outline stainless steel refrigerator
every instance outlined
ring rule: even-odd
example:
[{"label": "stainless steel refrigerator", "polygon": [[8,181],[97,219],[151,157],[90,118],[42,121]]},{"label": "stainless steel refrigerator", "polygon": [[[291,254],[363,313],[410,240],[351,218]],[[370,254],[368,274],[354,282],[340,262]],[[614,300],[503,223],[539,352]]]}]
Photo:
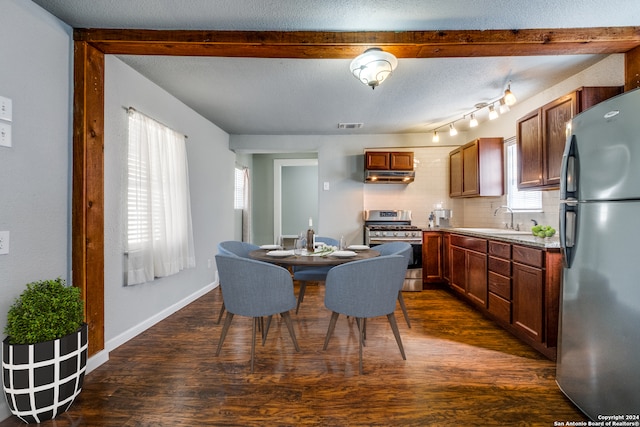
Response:
[{"label": "stainless steel refrigerator", "polygon": [[631,415],[640,413],[640,90],[634,90],[601,103],[573,118],[564,153],[560,189],[560,241],[564,256],[564,264],[560,313],[560,329],[556,380],[560,388],[578,408],[594,421],[602,415]]}]

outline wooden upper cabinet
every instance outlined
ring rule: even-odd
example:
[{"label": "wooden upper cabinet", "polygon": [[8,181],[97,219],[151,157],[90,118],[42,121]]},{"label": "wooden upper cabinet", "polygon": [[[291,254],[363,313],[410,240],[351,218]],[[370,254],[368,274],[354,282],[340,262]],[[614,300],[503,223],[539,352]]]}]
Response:
[{"label": "wooden upper cabinet", "polygon": [[450,197],[498,196],[504,195],[504,171],[503,138],[479,138],[464,145],[450,152],[449,156],[450,168]]},{"label": "wooden upper cabinet", "polygon": [[365,168],[368,170],[390,170],[390,160],[388,152],[365,152]]},{"label": "wooden upper cabinet", "polygon": [[543,106],[531,112],[517,121],[518,181],[518,189],[555,189],[559,187],[562,157],[568,133],[567,124],[575,115],[598,103],[618,94],[622,93],[622,87],[582,87]]},{"label": "wooden upper cabinet", "polygon": [[450,197],[461,197],[462,195],[463,182],[462,167],[462,148],[459,148],[449,153],[450,169]]},{"label": "wooden upper cabinet", "polygon": [[413,162],[414,154],[413,152],[383,152],[369,151],[365,153],[365,169],[370,170],[413,170],[414,168]]},{"label": "wooden upper cabinet", "polygon": [[540,110],[535,110],[519,120],[517,124],[518,183],[518,188],[528,188],[541,186],[543,183],[543,154],[541,128],[541,114]]},{"label": "wooden upper cabinet", "polygon": [[546,142],[542,144],[544,161],[543,176],[543,185],[548,186],[559,186],[560,180],[560,172],[563,153],[568,133],[567,125],[571,119],[576,114],[577,104],[577,92],[573,92],[546,105],[541,109],[542,113],[542,127],[543,131],[542,140]]},{"label": "wooden upper cabinet", "polygon": [[390,160],[390,170],[414,170],[414,152],[389,152]]},{"label": "wooden upper cabinet", "polygon": [[463,196],[477,195],[480,191],[479,184],[479,150],[478,141],[473,142],[462,147],[462,166],[463,170],[462,191]]}]

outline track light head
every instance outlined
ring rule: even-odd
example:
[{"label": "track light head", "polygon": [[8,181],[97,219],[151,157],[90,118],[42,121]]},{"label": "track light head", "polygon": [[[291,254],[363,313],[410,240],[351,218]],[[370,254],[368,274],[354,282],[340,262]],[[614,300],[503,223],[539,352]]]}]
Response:
[{"label": "track light head", "polygon": [[505,91],[503,99],[506,105],[510,107],[514,105],[515,104],[517,100],[514,94],[511,92],[510,87],[510,81],[507,88]]}]

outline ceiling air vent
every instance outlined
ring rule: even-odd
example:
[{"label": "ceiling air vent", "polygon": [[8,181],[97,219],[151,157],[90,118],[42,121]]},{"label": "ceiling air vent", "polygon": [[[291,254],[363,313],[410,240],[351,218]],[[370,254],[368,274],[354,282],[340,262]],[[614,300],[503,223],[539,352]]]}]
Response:
[{"label": "ceiling air vent", "polygon": [[363,123],[339,123],[338,126],[339,129],[358,129],[363,127]]}]

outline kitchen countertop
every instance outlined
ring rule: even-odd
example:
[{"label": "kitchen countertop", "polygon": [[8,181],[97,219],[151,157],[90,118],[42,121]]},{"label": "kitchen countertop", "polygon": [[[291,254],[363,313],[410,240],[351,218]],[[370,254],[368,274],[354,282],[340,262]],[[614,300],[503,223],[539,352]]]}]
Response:
[{"label": "kitchen countertop", "polygon": [[549,238],[534,237],[531,233],[523,234],[500,234],[506,231],[498,228],[492,229],[471,228],[441,227],[430,229],[424,229],[427,231],[438,231],[447,232],[500,241],[536,247],[544,249],[560,249],[559,239],[557,234]]}]

